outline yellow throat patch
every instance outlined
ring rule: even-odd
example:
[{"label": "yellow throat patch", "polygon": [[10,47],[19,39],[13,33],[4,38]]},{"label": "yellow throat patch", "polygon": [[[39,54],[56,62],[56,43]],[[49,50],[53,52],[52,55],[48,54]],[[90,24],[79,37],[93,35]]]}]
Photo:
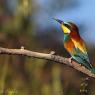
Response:
[{"label": "yellow throat patch", "polygon": [[70,29],[69,29],[63,24],[62,23],[61,27],[64,33],[70,33]]}]

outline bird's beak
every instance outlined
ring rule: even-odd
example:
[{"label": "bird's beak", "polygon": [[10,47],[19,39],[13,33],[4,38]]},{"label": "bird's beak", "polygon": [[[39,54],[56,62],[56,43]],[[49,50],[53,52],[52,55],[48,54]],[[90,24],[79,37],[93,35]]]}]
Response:
[{"label": "bird's beak", "polygon": [[62,21],[58,19],[54,18],[52,18],[61,24],[61,27],[64,33],[70,33],[71,32],[69,28],[66,26],[65,27],[65,23]]},{"label": "bird's beak", "polygon": [[64,23],[64,22],[58,19],[54,18],[52,18],[61,24]]}]

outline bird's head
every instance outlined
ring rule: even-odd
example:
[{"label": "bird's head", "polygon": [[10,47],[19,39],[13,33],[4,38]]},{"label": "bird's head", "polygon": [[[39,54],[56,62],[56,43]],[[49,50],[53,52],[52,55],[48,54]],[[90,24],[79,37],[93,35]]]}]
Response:
[{"label": "bird's head", "polygon": [[69,22],[64,22],[58,19],[53,18],[55,19],[53,20],[55,20],[61,24],[61,27],[64,33],[66,34],[70,34],[72,32],[78,32],[78,28],[77,25],[73,24],[75,23]]}]

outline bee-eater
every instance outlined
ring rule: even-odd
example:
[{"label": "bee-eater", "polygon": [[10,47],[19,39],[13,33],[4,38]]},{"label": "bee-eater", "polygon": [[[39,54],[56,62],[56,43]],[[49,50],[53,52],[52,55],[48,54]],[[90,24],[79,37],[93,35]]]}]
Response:
[{"label": "bee-eater", "polygon": [[95,74],[95,69],[91,64],[89,60],[89,59],[86,47],[84,40],[80,37],[79,30],[77,26],[78,25],[73,24],[75,23],[69,22],[64,22],[58,19],[53,18],[62,25],[61,26],[61,27],[64,34],[64,40],[63,41],[65,49],[68,51],[71,56],[71,58],[78,62],[80,64],[84,66],[88,69],[93,73]]}]

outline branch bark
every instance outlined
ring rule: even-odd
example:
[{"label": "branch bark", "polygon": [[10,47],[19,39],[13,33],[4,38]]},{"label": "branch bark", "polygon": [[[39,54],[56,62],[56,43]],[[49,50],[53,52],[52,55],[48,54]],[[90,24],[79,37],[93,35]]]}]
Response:
[{"label": "branch bark", "polygon": [[70,66],[79,71],[91,77],[95,78],[95,74],[94,74],[89,70],[83,66],[82,66],[78,63],[72,60],[72,62],[68,61],[71,59],[63,57],[57,55],[51,54],[53,53],[48,54],[36,52],[30,51],[23,48],[25,47],[21,47],[21,49],[12,49],[4,48],[0,47],[0,54],[16,55],[21,55],[25,56],[38,58],[43,59],[49,60],[64,64]]}]

